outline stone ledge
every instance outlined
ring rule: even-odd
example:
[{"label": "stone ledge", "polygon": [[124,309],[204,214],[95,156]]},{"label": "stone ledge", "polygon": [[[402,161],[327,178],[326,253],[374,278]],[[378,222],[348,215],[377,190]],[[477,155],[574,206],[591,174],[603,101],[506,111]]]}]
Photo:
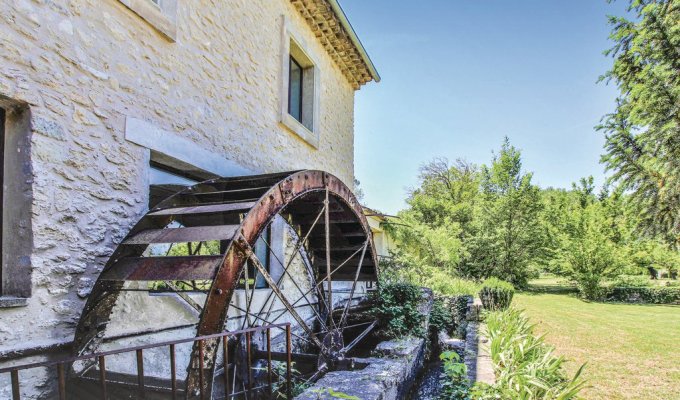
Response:
[{"label": "stone ledge", "polygon": [[406,339],[382,342],[377,346],[376,353],[382,356],[363,359],[357,359],[358,362],[368,364],[364,369],[351,371],[331,371],[295,399],[299,400],[336,399],[329,391],[357,397],[363,400],[393,400],[405,398],[405,396],[423,365],[425,349],[425,340],[421,338],[410,338]]},{"label": "stone ledge", "polygon": [[27,306],[27,298],[15,297],[4,296],[0,297],[0,308],[7,308],[22,307]]}]

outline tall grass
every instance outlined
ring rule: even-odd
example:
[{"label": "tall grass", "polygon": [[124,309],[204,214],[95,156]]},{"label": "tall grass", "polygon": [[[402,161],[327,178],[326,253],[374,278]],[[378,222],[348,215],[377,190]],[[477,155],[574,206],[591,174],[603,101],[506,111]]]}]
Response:
[{"label": "tall grass", "polygon": [[567,378],[563,371],[564,358],[553,353],[554,349],[546,344],[542,336],[534,336],[533,326],[521,311],[511,308],[507,310],[489,313],[486,319],[486,334],[489,339],[490,352],[497,381],[492,387],[480,388],[476,398],[493,398],[531,400],[546,399],[565,400],[578,398],[578,394],[585,386],[585,381],[580,377],[585,365],[581,366],[573,377]]}]

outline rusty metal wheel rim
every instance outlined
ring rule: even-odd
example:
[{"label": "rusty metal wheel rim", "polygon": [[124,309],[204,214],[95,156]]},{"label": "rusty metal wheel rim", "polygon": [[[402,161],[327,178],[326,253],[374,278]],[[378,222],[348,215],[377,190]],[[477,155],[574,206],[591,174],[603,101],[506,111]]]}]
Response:
[{"label": "rusty metal wheel rim", "polygon": [[[215,258],[176,260],[189,263],[180,268],[185,277],[207,277],[212,281],[198,323],[196,336],[220,332],[224,329],[230,303],[247,260],[258,266],[257,257],[253,258],[253,247],[265,228],[278,215],[288,215],[291,224],[300,227],[300,237],[312,234],[319,220],[323,220],[325,239],[322,244],[310,244],[308,251],[315,254],[323,254],[325,259],[324,278],[334,282],[339,280],[353,282],[349,301],[340,314],[340,321],[346,321],[357,280],[377,281],[378,263],[369,227],[359,204],[347,186],[334,176],[322,171],[305,170],[296,172],[211,180],[187,188],[163,201],[136,224],[111,257],[95,285],[81,316],[74,341],[74,354],[82,354],[95,351],[100,344],[114,305],[127,280],[172,280],[177,277],[167,275],[174,267],[162,264],[168,260],[145,260],[139,259],[149,244],[143,241],[164,240],[175,240],[183,234],[206,239],[211,235],[228,242],[222,255]],[[199,350],[196,344],[193,349],[186,382],[187,397],[192,397],[203,382],[203,392],[211,393],[213,379],[198,379]],[[214,377],[218,343],[205,343],[203,351],[204,373],[209,377]],[[227,215],[232,216],[241,210],[241,223],[218,224],[212,221],[209,229],[195,229],[202,217],[213,215],[227,220]],[[344,263],[333,265],[340,248],[337,244],[352,243],[357,248]],[[305,233],[306,216],[300,210],[313,206],[317,207],[314,224]],[[181,220],[183,232],[166,229],[171,222]],[[333,304],[333,283],[327,286],[327,303]],[[222,201],[201,201],[200,198],[208,198],[224,193]],[[313,339],[314,335],[308,335],[322,350],[324,337]],[[333,314],[325,309],[329,324],[335,324]],[[346,351],[336,349],[332,352],[342,357]],[[344,230],[340,218],[351,227]],[[252,191],[254,197],[248,198],[248,190]],[[166,235],[174,238],[157,238]]]}]

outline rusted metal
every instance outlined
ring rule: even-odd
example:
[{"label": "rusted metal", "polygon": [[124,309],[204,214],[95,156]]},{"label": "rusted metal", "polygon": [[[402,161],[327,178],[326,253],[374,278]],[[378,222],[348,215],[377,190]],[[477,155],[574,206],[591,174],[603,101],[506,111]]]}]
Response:
[{"label": "rusted metal", "polygon": [[221,256],[177,256],[175,257],[136,257],[124,258],[117,263],[114,267],[103,273],[100,279],[112,281],[141,281],[186,280],[208,280],[212,279],[217,269],[222,258]]},{"label": "rusted metal", "polygon": [[[66,375],[65,366],[79,361],[94,360],[98,364],[101,393],[101,398],[107,398],[107,381],[105,357],[119,354],[135,352],[137,361],[137,385],[139,398],[144,398],[146,390],[144,379],[143,350],[157,348],[170,347],[171,382],[176,382],[175,353],[175,345],[185,343],[198,343],[210,340],[222,340],[224,350],[228,348],[228,338],[244,335],[251,336],[255,333],[264,331],[271,336],[270,329],[283,329],[290,328],[290,324],[279,324],[260,326],[232,332],[223,332],[216,334],[176,340],[138,346],[73,357],[52,361],[40,362],[10,367],[0,368],[0,374],[9,373],[11,377],[12,399],[16,400],[20,399],[20,388],[19,371],[40,368],[57,368],[57,387],[59,399],[66,399]],[[225,375],[228,375],[228,365],[229,361],[228,352],[225,350]],[[175,398],[177,391],[176,384],[173,383],[171,387],[173,398]],[[229,395],[229,380],[225,379],[226,394]],[[264,390],[266,386],[253,387],[253,391]]]},{"label": "rusted metal", "polygon": [[12,399],[15,400],[20,400],[21,396],[20,394],[20,390],[19,379],[18,370],[13,370],[12,369],[11,374]]},{"label": "rusted metal", "polygon": [[256,204],[254,202],[237,202],[239,203],[218,204],[187,207],[182,207],[162,209],[152,212],[146,215],[153,216],[166,216],[173,215],[171,216],[194,214],[207,214],[223,212],[240,212],[247,211]]},{"label": "rusted metal", "polygon": [[[230,393],[230,389],[229,373],[230,375],[229,360],[228,340],[227,336],[223,336],[222,339],[223,358],[224,368],[224,379],[225,395],[228,400]],[[270,331],[267,328],[268,336]]]},{"label": "rusted metal", "polygon": [[293,317],[307,333],[312,341],[320,348],[324,346],[322,344],[311,329],[305,322],[295,309],[288,301],[265,268],[254,255],[251,251],[250,254],[250,261],[251,260],[270,287],[275,293],[283,304]]},{"label": "rusted metal", "polygon": [[58,391],[58,392],[60,400],[66,400],[66,380],[65,367],[63,363],[58,363],[57,366]]},{"label": "rusted metal", "polygon": [[[304,239],[299,243],[315,262],[324,262],[328,294],[319,298],[317,316],[328,316],[327,323],[333,324],[333,280],[376,280],[378,271],[376,256],[369,227],[360,205],[347,186],[334,176],[321,171],[298,171],[245,177],[217,178],[189,187],[162,201],[136,224],[112,256],[96,283],[81,316],[74,341],[74,356],[95,352],[101,341],[117,298],[126,281],[154,281],[207,280],[207,298],[202,308],[192,307],[201,313],[196,336],[207,336],[223,331],[227,317],[227,312],[240,276],[260,235],[277,215],[282,215]],[[196,258],[143,257],[148,243],[187,243],[219,240],[221,256],[214,256],[215,264],[198,262]],[[202,387],[207,398],[212,392],[218,339],[205,339],[203,354],[205,378],[201,384],[198,368],[189,368],[185,392],[188,399]],[[308,337],[299,337],[321,348],[323,344],[300,318],[294,318]],[[366,255],[361,271],[357,271],[359,262],[354,259],[340,263],[349,252],[354,253],[363,247]],[[249,325],[256,323],[269,323],[269,311],[264,319],[247,305],[244,316],[250,319]],[[288,301],[281,301],[289,314],[296,316],[295,307]],[[194,342],[192,357],[194,367],[199,356],[198,342]],[[274,282],[269,275],[272,296],[277,294],[278,282]],[[313,284],[313,290],[321,292],[325,286]],[[178,221],[182,226],[167,226],[171,221]],[[265,301],[263,305],[272,309],[274,302]],[[248,304],[254,303],[249,292]],[[236,223],[240,227],[231,233]]]},{"label": "rusted metal", "polygon": [[108,398],[106,379],[106,369],[105,356],[99,356],[98,359],[99,373],[99,377],[101,392],[101,396],[103,400],[107,400]]},{"label": "rusted metal", "polygon": [[252,353],[251,355],[252,347],[252,342],[251,344],[252,337],[250,332],[245,334],[246,342],[246,350],[247,364],[246,362],[248,373],[248,391],[251,392],[253,388],[253,382],[252,359]]},{"label": "rusted metal", "polygon": [[145,397],[145,385],[144,372],[143,353],[143,349],[137,349],[136,352],[137,367],[138,385],[138,390],[139,398],[144,399]]},{"label": "rusted metal", "polygon": [[268,388],[268,393],[271,398],[272,395],[273,388],[272,375],[272,361],[271,338],[271,331],[267,329],[266,334],[266,342],[267,354]]},{"label": "rusted metal", "polygon": [[[327,289],[327,302],[332,310],[333,304],[331,270],[331,256],[330,217],[329,210],[330,206],[329,195],[329,190],[327,186],[325,190],[324,211],[324,217],[325,239],[326,243],[325,250],[326,265]],[[333,312],[329,312],[329,325],[335,326],[334,320],[331,316]]]},{"label": "rusted metal", "polygon": [[287,384],[286,382],[287,399],[292,399],[292,359],[291,355],[292,351],[291,340],[291,330],[290,325],[286,325],[286,352],[288,356],[286,364],[286,378]]},{"label": "rusted metal", "polygon": [[200,380],[199,391],[201,400],[205,399],[204,398],[204,385],[205,381],[204,360],[204,343],[203,339],[198,341],[199,351],[199,382]]},{"label": "rusted metal", "polygon": [[356,336],[354,340],[340,350],[341,355],[342,354],[346,354],[348,352],[355,346],[367,335],[377,326],[378,321],[373,321],[364,331],[357,336]]},{"label": "rusted metal", "polygon": [[366,251],[368,245],[368,241],[366,241],[362,250],[361,256],[356,272],[355,278],[353,282],[348,300],[346,305],[343,311],[340,321],[340,326],[343,326],[353,299],[353,297],[361,270]]},{"label": "rusted metal", "polygon": [[175,344],[170,344],[169,347],[170,358],[171,376],[171,395],[173,400],[176,400],[177,396],[177,389],[176,366],[176,353]]},{"label": "rusted metal", "polygon": [[166,243],[178,243],[197,242],[211,240],[230,240],[239,229],[239,225],[218,225],[216,226],[207,226],[179,228],[153,229],[143,231],[124,241],[123,244],[143,244]]}]

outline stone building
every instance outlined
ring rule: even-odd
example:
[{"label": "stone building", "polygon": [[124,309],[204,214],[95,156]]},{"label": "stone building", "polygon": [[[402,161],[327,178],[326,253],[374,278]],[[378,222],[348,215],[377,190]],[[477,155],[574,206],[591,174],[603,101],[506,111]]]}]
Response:
[{"label": "stone building", "polygon": [[[310,168],[328,171],[351,186],[353,179],[353,113],[355,92],[369,81],[379,81],[378,74],[336,0],[6,0],[0,2],[0,128],[2,167],[2,258],[0,304],[0,362],[5,364],[38,360],[46,354],[67,354],[86,297],[111,252],[159,194],[150,189],[156,184],[184,184],[217,176],[231,176]],[[8,395],[6,377],[0,377],[0,398]]]}]

